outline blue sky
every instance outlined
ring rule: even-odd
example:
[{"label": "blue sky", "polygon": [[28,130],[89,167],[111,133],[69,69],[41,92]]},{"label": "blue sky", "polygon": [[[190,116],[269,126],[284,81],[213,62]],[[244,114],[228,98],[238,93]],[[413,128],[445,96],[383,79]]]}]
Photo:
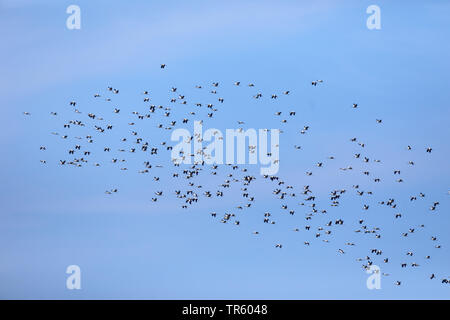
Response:
[{"label": "blue sky", "polygon": [[[0,207],[0,299],[102,299],[106,298],[143,299],[450,299],[450,286],[439,283],[441,278],[450,277],[449,186],[450,91],[449,3],[445,1],[308,1],[129,1],[113,4],[109,1],[0,1],[0,31],[2,39],[0,89],[1,126]],[[169,153],[157,156],[166,166],[157,172],[162,181],[155,183],[150,175],[138,175],[139,161],[131,163],[127,174],[111,166],[75,168],[57,165],[75,141],[63,141],[49,132],[64,132],[62,124],[76,117],[67,103],[75,99],[80,109],[113,119],[111,106],[92,98],[96,91],[105,94],[108,85],[121,90],[113,102],[131,119],[131,111],[142,110],[142,90],[149,90],[153,103],[167,105],[171,85],[187,96],[207,102],[210,96],[193,88],[199,83],[209,90],[211,82],[220,81],[219,94],[227,100],[205,127],[237,128],[237,120],[245,121],[248,128],[279,128],[285,131],[280,138],[280,177],[299,190],[308,183],[318,196],[318,205],[330,211],[330,217],[319,218],[322,223],[342,217],[347,223],[335,232],[329,245],[313,238],[313,233],[293,233],[291,228],[304,226],[305,209],[299,207],[294,218],[281,215],[274,226],[261,223],[263,211],[280,214],[280,201],[270,195],[271,189],[259,176],[255,182],[256,204],[242,214],[240,227],[220,223],[209,216],[209,211],[225,212],[233,209],[241,195],[235,190],[222,199],[202,199],[189,210],[182,210],[176,198],[165,196],[156,205],[149,200],[157,189],[170,193],[179,186],[170,176]],[[366,289],[367,275],[356,258],[366,256],[372,247],[383,249],[392,262],[387,264],[377,263],[389,276],[382,278],[381,290]],[[383,162],[368,164],[370,171],[383,177],[383,184],[377,185],[361,174],[364,165],[352,156],[356,151]],[[74,263],[82,269],[82,290],[67,290],[65,269]],[[375,239],[354,233],[360,217],[382,229],[383,238]],[[81,7],[81,30],[66,29],[66,8],[73,3]],[[373,3],[381,7],[381,30],[366,29],[366,8]],[[151,126],[139,128],[151,142],[170,141],[169,133]],[[348,191],[339,208],[329,209],[329,191],[345,187]],[[394,196],[404,217],[394,221],[392,210],[376,203]],[[370,198],[357,198],[350,186],[357,183],[375,194]],[[283,125],[273,112],[296,110],[296,116]],[[342,256],[336,252],[348,240],[358,244]],[[404,240],[400,234],[423,223],[425,227]],[[421,267],[400,269],[400,261],[418,262]],[[396,183],[392,170],[401,168],[404,184]],[[255,89],[232,86],[235,81],[255,84]],[[214,189],[215,182],[204,176],[197,181]],[[366,143],[364,150],[349,141],[353,136]],[[427,197],[411,203],[408,197],[423,192]],[[112,134],[116,139],[128,133],[129,129],[119,129]],[[352,164],[354,172],[343,173],[338,168]],[[437,236],[442,249],[435,249],[430,237]],[[323,78],[323,86],[311,87],[310,81]],[[118,193],[107,197],[104,190],[117,187]],[[441,203],[433,214],[428,209],[435,200]],[[305,124],[311,127],[307,135],[297,134]],[[260,101],[251,98],[257,91],[265,95]],[[98,159],[104,164],[110,159],[101,152]],[[417,253],[413,260],[406,257],[408,249]],[[317,161],[325,161],[325,168],[313,168]],[[177,106],[172,113],[182,116],[182,106]],[[367,202],[371,208],[364,214],[360,207]],[[280,94],[276,102],[267,97],[273,93]],[[278,241],[284,244],[281,250],[273,248]],[[109,139],[98,137],[99,147]],[[328,155],[335,155],[335,162],[325,160]],[[311,179],[304,174],[309,170],[315,171]],[[429,145],[434,149],[430,155],[424,151]],[[293,144],[301,145],[303,150],[294,150]],[[408,160],[415,160],[415,167],[408,166]],[[44,166],[38,161],[44,157],[48,163]],[[259,238],[250,233],[260,229]],[[400,287],[393,285],[396,280],[403,281]],[[290,89],[289,97],[279,93]],[[303,245],[305,240],[311,241],[310,248]],[[432,272],[438,279],[428,280]],[[47,145],[45,154],[38,148]],[[56,119],[49,112],[58,111]],[[374,119],[384,119],[380,126]],[[429,253],[430,261],[422,259]]]}]

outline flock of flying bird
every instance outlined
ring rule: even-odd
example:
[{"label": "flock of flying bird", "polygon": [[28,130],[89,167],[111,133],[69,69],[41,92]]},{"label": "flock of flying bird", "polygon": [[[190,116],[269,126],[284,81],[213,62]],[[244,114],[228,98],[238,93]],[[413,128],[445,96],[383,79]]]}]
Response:
[{"label": "flock of flying bird", "polygon": [[[194,157],[196,152],[201,152],[205,157],[204,150],[194,150],[194,153],[180,152],[179,157],[166,161],[174,170],[170,178],[177,179],[174,185],[178,186],[172,193],[181,203],[181,207],[186,209],[204,198],[221,198],[231,189],[238,189],[244,203],[237,205],[234,210],[221,214],[210,212],[211,217],[217,219],[222,223],[240,226],[239,213],[252,207],[259,193],[251,193],[253,182],[261,179],[271,185],[273,196],[280,201],[280,212],[261,212],[261,223],[271,225],[276,224],[276,216],[281,214],[296,215],[298,208],[302,208],[306,211],[303,226],[292,229],[293,232],[307,232],[311,239],[303,242],[306,247],[312,245],[313,241],[330,242],[333,234],[343,225],[349,223],[342,217],[333,217],[332,209],[341,205],[341,201],[349,193],[361,197],[374,195],[373,191],[363,190],[358,183],[347,189],[343,188],[331,191],[329,195],[329,209],[321,208],[310,185],[305,185],[299,188],[289,185],[278,175],[251,175],[248,165],[220,164],[206,165],[203,161],[187,165],[180,162],[187,157]],[[213,82],[208,89],[198,84],[195,89],[208,91],[209,103],[189,103],[184,94],[175,87],[169,89],[169,97],[167,106],[152,104],[149,90],[141,93],[145,111],[131,111],[132,120],[127,123],[131,131],[129,135],[120,139],[121,147],[116,151],[110,144],[99,147],[103,153],[114,154],[110,161],[119,166],[121,171],[127,171],[128,160],[120,155],[132,154],[134,158],[144,159],[139,174],[154,174],[155,170],[164,166],[153,162],[157,155],[164,152],[170,154],[173,146],[164,141],[152,144],[134,129],[139,121],[146,121],[158,120],[156,127],[162,130],[173,130],[178,123],[186,124],[201,117],[212,118],[219,111],[218,106],[223,105],[225,99],[218,95],[219,82]],[[65,140],[74,139],[73,146],[67,152],[71,159],[59,160],[59,165],[81,167],[92,164],[91,157],[96,154],[90,150],[98,135],[102,135],[114,130],[116,126],[107,122],[102,116],[93,111],[85,112],[80,110],[77,101],[70,101],[69,105],[77,116],[85,120],[69,120],[63,126],[63,132],[83,127],[86,131],[85,136],[70,136],[66,133],[52,132],[53,135]],[[358,259],[364,269],[369,270],[373,264],[387,264],[392,261],[380,248],[370,248],[366,256]],[[109,110],[102,109],[102,113],[109,112],[113,118],[129,112],[114,105],[114,96],[119,95],[119,89],[108,87],[105,94],[95,93],[93,99],[102,99],[111,105]],[[382,236],[380,227],[367,225],[364,219],[360,218],[353,222],[357,227],[355,233],[378,239]],[[404,258],[400,264],[400,268],[416,268],[431,258],[431,254],[418,258],[414,251],[404,252]],[[204,186],[195,182],[199,176],[207,177],[208,173],[221,179],[215,190],[204,190]],[[393,209],[392,221],[402,218],[402,213],[398,211],[399,204],[395,198],[378,201],[378,205]],[[180,119],[173,119],[173,111],[178,104],[187,105],[186,114]],[[409,237],[423,229],[426,225],[410,226],[410,228],[400,235],[404,238]],[[371,159],[359,151],[352,156],[361,160],[362,164],[371,162],[380,163],[379,159]],[[339,254],[345,254],[356,243],[347,241],[337,250]],[[440,279],[441,283],[446,284],[450,283],[450,278],[433,274],[428,275],[429,279]],[[429,248],[441,249],[437,236],[431,236]],[[166,193],[158,188],[150,201],[157,202]],[[290,117],[295,117],[296,111],[277,111],[274,115],[278,118],[286,113]],[[314,225],[313,221],[318,216],[329,217],[324,224]],[[411,202],[426,198],[426,194],[421,192],[410,197]],[[366,144],[356,138],[351,138],[349,143],[356,143],[363,151]],[[429,210],[435,212],[439,207],[439,201],[430,201]],[[398,183],[402,183],[401,170],[395,169],[393,173]],[[244,85],[237,80],[233,85],[237,87],[256,87],[253,83]],[[314,87],[325,85],[324,80],[315,80],[310,83]],[[303,135],[309,132],[310,126],[306,125],[298,131]],[[110,196],[119,190],[115,187],[104,192]],[[251,96],[255,99],[263,99],[263,94],[259,92]],[[343,171],[355,170],[351,165],[339,169]],[[320,168],[324,166],[324,161],[315,163],[315,167]],[[278,100],[278,94],[271,94],[269,99]],[[370,172],[364,168],[363,176],[372,176]],[[377,184],[382,180],[378,177],[374,177],[372,181]],[[283,243],[274,243],[275,248],[283,248]],[[432,147],[427,147],[423,152],[432,153]],[[159,182],[161,177],[154,176],[152,181]],[[404,150],[411,151],[414,147],[407,145]],[[249,152],[254,152],[255,146],[248,146]],[[362,210],[369,210],[369,204],[364,204]],[[289,95],[291,91],[285,90],[280,95]],[[306,171],[306,176],[312,176],[314,171]],[[93,166],[100,167],[101,163],[93,161]],[[403,282],[397,279],[394,284],[400,286]],[[39,147],[43,152],[48,148],[44,145]],[[51,116],[58,117],[58,112],[51,112]],[[298,145],[293,145],[297,151],[303,148]],[[356,102],[350,108],[360,108]],[[193,135],[190,140],[203,138]],[[377,124],[382,124],[382,119],[376,119]],[[297,202],[292,207],[289,199]],[[252,232],[257,237],[261,230]],[[281,119],[281,124],[287,123],[287,119]],[[335,156],[329,156],[327,160],[334,160]],[[159,67],[164,70],[167,66],[163,64]],[[46,164],[48,160],[40,160],[42,164]],[[243,125],[244,121],[238,120],[238,124]],[[424,261],[416,262],[413,257]],[[416,164],[411,160],[409,166]],[[384,277],[390,274],[382,273]],[[23,114],[30,116],[29,112]]]}]

